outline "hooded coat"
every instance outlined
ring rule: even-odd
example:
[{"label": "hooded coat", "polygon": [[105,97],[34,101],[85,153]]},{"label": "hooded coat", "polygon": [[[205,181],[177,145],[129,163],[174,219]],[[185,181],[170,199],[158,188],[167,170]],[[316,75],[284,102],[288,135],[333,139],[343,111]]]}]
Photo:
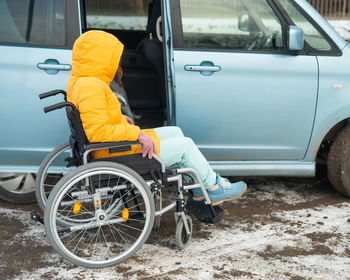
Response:
[{"label": "hooded coat", "polygon": [[[80,36],[73,45],[72,66],[72,73],[68,81],[67,94],[67,100],[75,105],[78,109],[85,133],[89,142],[135,141],[137,140],[141,129],[138,126],[129,124],[121,112],[121,107],[118,99],[109,86],[117,71],[124,47],[122,43],[113,35],[102,31],[88,31]],[[128,154],[139,153],[141,149],[139,146],[133,145],[131,151],[115,153],[109,153],[108,149],[93,152],[93,158],[99,158],[123,155]],[[160,150],[160,141],[153,129],[142,130],[151,137],[156,146],[158,157]]]}]

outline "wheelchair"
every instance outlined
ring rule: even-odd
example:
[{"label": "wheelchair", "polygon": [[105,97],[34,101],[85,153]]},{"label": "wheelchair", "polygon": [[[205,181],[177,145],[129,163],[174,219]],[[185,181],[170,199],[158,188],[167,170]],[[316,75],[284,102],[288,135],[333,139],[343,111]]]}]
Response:
[{"label": "wheelchair", "polygon": [[[110,153],[129,151],[132,145],[141,145],[138,141],[107,142],[101,143],[89,143],[84,132],[80,118],[79,112],[74,105],[66,100],[66,92],[62,90],[54,90],[40,95],[41,99],[63,93],[65,101],[44,108],[45,113],[60,109],[65,107],[71,133],[68,144],[64,144],[56,148],[52,154],[42,163],[39,181],[51,171],[49,167],[57,156],[61,155],[66,151],[70,151],[70,155],[66,158],[67,166],[66,171],[55,180],[49,190],[42,188],[36,193],[43,198],[42,205],[44,209],[44,224],[48,239],[55,251],[65,259],[76,265],[91,268],[101,268],[111,266],[119,263],[134,255],[146,241],[152,230],[160,227],[161,215],[175,207],[175,220],[176,224],[175,237],[176,245],[183,250],[190,242],[192,235],[192,219],[186,212],[191,212],[185,203],[185,195],[190,189],[201,188],[204,196],[204,201],[200,202],[209,216],[210,222],[215,223],[222,218],[217,206],[213,207],[209,197],[196,170],[189,168],[166,168],[161,160],[155,155],[150,159],[144,158],[139,154],[135,154],[96,159],[91,158],[91,152],[108,148]],[[162,201],[162,190],[166,187],[177,186],[177,199],[163,208]],[[37,221],[40,217],[32,215]],[[188,200],[194,201],[191,195]]]}]

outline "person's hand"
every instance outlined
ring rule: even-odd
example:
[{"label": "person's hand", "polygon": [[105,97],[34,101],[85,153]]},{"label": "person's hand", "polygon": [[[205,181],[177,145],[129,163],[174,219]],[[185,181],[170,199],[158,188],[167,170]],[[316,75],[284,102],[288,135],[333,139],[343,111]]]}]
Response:
[{"label": "person's hand", "polygon": [[132,119],[125,115],[124,116],[125,118],[130,125],[134,125],[133,121],[132,120]]},{"label": "person's hand", "polygon": [[138,141],[142,144],[142,150],[141,148],[142,157],[146,157],[147,154],[148,156],[148,158],[151,159],[154,152],[155,155],[157,152],[155,144],[151,138],[151,137],[142,131],[140,131],[140,133],[138,137]]}]

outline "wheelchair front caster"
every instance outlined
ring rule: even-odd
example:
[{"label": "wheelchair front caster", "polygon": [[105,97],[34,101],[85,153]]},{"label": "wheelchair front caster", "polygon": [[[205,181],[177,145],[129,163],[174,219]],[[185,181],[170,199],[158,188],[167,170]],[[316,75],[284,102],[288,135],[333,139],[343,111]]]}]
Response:
[{"label": "wheelchair front caster", "polygon": [[182,216],[180,216],[176,226],[175,241],[178,248],[182,250],[182,249],[186,248],[190,241],[192,236],[192,220],[190,216],[186,215],[185,215],[189,229],[189,233],[187,233],[185,226],[184,220]]}]

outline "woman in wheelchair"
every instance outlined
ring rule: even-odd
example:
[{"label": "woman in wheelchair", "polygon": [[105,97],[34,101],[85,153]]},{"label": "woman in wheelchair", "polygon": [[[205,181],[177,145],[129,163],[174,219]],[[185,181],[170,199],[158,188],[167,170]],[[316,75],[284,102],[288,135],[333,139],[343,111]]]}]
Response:
[{"label": "woman in wheelchair", "polygon": [[[198,172],[208,193],[213,205],[241,197],[248,188],[244,182],[231,183],[214,172],[204,157],[191,139],[184,136],[180,128],[176,127],[163,127],[152,129],[142,130],[127,117],[121,113],[121,107],[117,97],[113,93],[109,86],[117,71],[124,47],[122,43],[113,35],[102,31],[90,31],[81,35],[76,41],[73,48],[72,74],[68,83],[68,101],[73,103],[80,112],[80,116],[85,133],[89,142],[132,141],[138,140],[143,148],[136,145],[132,147],[131,151],[121,152],[111,154],[108,149],[93,152],[93,158],[102,158],[129,154],[142,153],[143,157],[151,158],[154,153],[162,160],[166,167],[176,165],[180,168],[193,168]],[[204,196],[200,188],[192,189],[194,200],[203,200]]]}]

